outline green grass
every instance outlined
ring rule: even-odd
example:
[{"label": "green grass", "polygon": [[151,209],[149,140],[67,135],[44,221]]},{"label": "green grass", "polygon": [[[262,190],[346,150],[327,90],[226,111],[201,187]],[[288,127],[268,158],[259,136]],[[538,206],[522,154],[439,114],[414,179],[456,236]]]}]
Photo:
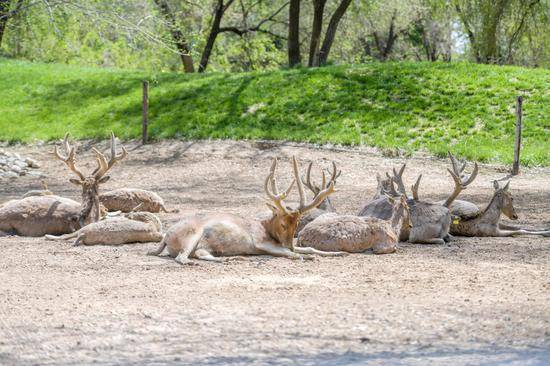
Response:
[{"label": "green grass", "polygon": [[357,66],[334,66],[317,69],[302,69],[230,74],[185,75],[164,73],[153,75],[138,71],[86,68],[54,64],[42,64],[0,59],[0,140],[28,142],[61,138],[67,130],[76,138],[103,138],[112,130],[122,138],[140,137],[141,103],[141,80],[150,79],[150,135],[156,139],[173,137],[190,139],[223,138],[269,139],[357,145],[361,144],[389,148],[400,148],[406,151],[425,150],[441,157],[449,149],[459,155],[470,159],[510,163],[513,156],[514,115],[515,97],[519,94],[525,95],[522,164],[550,166],[550,70],[457,63],[373,63]]}]

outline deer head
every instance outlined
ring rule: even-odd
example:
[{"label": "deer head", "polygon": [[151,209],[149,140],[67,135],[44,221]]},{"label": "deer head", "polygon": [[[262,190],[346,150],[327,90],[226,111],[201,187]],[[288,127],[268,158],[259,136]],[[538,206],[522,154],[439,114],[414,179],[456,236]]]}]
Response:
[{"label": "deer head", "polygon": [[116,140],[114,135],[111,131],[111,153],[109,161],[103,153],[99,152],[96,148],[91,148],[96,156],[97,167],[90,175],[84,175],[81,170],[76,167],[76,148],[69,145],[68,138],[69,134],[67,133],[63,141],[63,147],[66,155],[62,155],[58,150],[56,145],[54,149],[54,155],[60,160],[64,162],[67,166],[78,178],[72,178],[68,180],[72,183],[82,187],[82,209],[79,218],[80,225],[83,226],[88,222],[94,222],[100,220],[100,215],[99,192],[98,194],[99,185],[109,180],[109,176],[105,174],[119,161],[125,158],[128,155],[126,150],[123,146],[121,155],[116,155]]},{"label": "deer head", "polygon": [[[314,163],[310,162],[306,171],[306,176],[301,179],[304,186],[310,190],[314,195],[314,197],[318,195],[321,191],[323,189],[327,188],[328,186],[326,179],[325,171],[322,169],[322,181],[320,186],[312,182],[311,177],[311,172],[313,164]],[[332,162],[332,171],[326,171],[330,174],[329,185],[331,181],[335,184],[337,180],[341,174],[341,171],[337,169],[335,162]],[[329,197],[327,196],[321,203],[318,207],[322,209],[327,210],[335,211],[334,207],[333,207]]]},{"label": "deer head", "polygon": [[[319,190],[313,200],[307,203],[302,182],[301,180],[297,162],[295,156],[292,159],[294,178],[287,189],[283,192],[279,193],[276,182],[275,173],[277,165],[277,159],[274,159],[267,177],[265,181],[264,189],[268,198],[267,206],[271,209],[273,215],[265,224],[266,231],[283,246],[288,248],[293,249],[293,240],[298,222],[301,216],[305,213],[315,208],[331,194],[335,192],[334,185],[334,180],[336,176],[330,180],[324,189]],[[295,184],[297,185],[300,200],[298,208],[293,209],[289,208],[284,202]]]},{"label": "deer head", "polygon": [[408,202],[408,198],[403,194],[397,197],[391,196],[387,193],[385,193],[388,200],[392,206],[392,217],[389,219],[396,233],[400,233],[402,225],[408,229],[412,228],[412,223],[410,217],[410,211]]},{"label": "deer head", "polygon": [[493,200],[497,200],[497,204],[501,211],[503,213],[509,218],[513,220],[517,220],[518,216],[515,211],[513,204],[513,198],[511,193],[509,189],[510,180],[502,189],[499,185],[498,181],[494,180],[493,185],[495,190]]}]

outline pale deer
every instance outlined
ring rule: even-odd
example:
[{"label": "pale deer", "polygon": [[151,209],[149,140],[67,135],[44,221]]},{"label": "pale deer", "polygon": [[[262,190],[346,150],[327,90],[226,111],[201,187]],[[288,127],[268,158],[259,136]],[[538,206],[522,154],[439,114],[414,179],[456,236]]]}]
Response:
[{"label": "pale deer", "polygon": [[73,244],[75,246],[82,244],[87,245],[96,245],[100,244],[107,245],[116,245],[132,243],[154,242],[158,242],[163,238],[161,221],[153,214],[148,212],[131,212],[118,217],[110,218],[97,222],[89,224],[75,232],[59,236],[46,235],[46,239],[51,240],[66,240],[76,238]]},{"label": "pale deer", "polygon": [[[190,257],[208,261],[223,261],[219,256],[264,255],[280,256],[295,259],[312,259],[302,254],[317,254],[331,256],[342,255],[346,253],[336,252],[332,253],[319,251],[313,248],[294,247],[294,235],[300,217],[305,213],[313,209],[334,192],[334,181],[330,181],[326,188],[322,189],[319,193],[311,202],[307,203],[295,156],[292,160],[294,175],[294,179],[284,192],[279,193],[275,178],[277,159],[274,160],[264,184],[264,188],[268,198],[267,205],[273,213],[264,219],[247,219],[231,214],[197,214],[187,216],[168,230],[158,249],[149,255],[160,255],[167,247],[169,255],[181,264],[191,264]],[[284,201],[290,193],[295,183],[297,187],[300,200],[299,207],[292,209],[286,206]]]},{"label": "pale deer", "polygon": [[65,136],[63,143],[66,155],[61,155],[56,146],[54,149],[54,154],[59,160],[63,161],[72,172],[75,173],[78,179],[70,179],[69,181],[74,184],[82,187],[82,206],[78,220],[82,228],[88,222],[96,222],[100,220],[101,216],[101,208],[99,196],[99,185],[106,182],[110,177],[105,174],[118,162],[127,156],[127,150],[122,146],[122,153],[117,155],[117,148],[116,139],[113,133],[111,132],[110,148],[111,152],[109,162],[103,153],[99,152],[96,148],[92,147],[92,150],[96,156],[97,166],[93,172],[86,176],[76,167],[76,151],[75,147],[71,147],[68,141],[68,132]]},{"label": "pale deer", "polygon": [[505,237],[521,235],[535,235],[550,236],[550,230],[536,230],[528,229],[507,225],[500,223],[501,213],[513,220],[517,220],[518,218],[513,205],[513,198],[509,188],[510,181],[504,187],[500,187],[498,182],[494,180],[494,193],[491,200],[485,209],[480,209],[476,206],[477,210],[472,210],[471,203],[466,201],[455,202],[458,204],[450,206],[452,214],[458,216],[459,220],[451,224],[450,231],[452,235],[463,236],[470,236],[487,237],[491,236],[500,237]]},{"label": "pale deer", "polygon": [[378,218],[349,215],[340,215],[333,213],[324,214],[306,226],[298,235],[297,246],[306,246],[325,251],[341,251],[354,253],[363,252],[371,248],[375,254],[386,254],[395,252],[401,230],[403,226],[411,227],[408,213],[409,209],[405,195],[397,199],[388,196],[388,200],[392,205],[392,215],[387,221]]},{"label": "pale deer", "polygon": [[[299,233],[306,225],[325,213],[334,213],[336,211],[329,196],[319,204],[319,206],[305,213],[299,221],[295,235],[298,235]],[[311,178],[312,162],[310,162],[306,171],[305,177],[302,177],[302,184],[311,191],[315,197],[320,193],[322,189],[327,187],[326,176],[324,171],[322,169],[322,180],[320,186],[314,183]],[[329,182],[334,182],[334,185],[342,172],[337,169],[335,162],[332,162],[332,172],[330,172],[330,177]]]}]

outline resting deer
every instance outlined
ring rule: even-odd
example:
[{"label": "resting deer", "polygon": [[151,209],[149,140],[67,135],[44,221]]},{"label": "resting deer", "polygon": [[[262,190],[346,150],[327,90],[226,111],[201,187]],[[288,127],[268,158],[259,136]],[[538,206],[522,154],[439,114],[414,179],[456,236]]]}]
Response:
[{"label": "resting deer", "polygon": [[117,245],[130,243],[147,242],[158,242],[163,238],[162,229],[162,224],[158,218],[153,214],[148,212],[131,212],[119,217],[110,218],[97,222],[88,225],[75,232],[60,236],[46,235],[46,239],[51,240],[66,240],[76,238],[73,244],[76,246],[80,244],[91,245],[96,245],[100,244],[107,245]]},{"label": "resting deer", "polygon": [[[449,232],[451,221],[451,215],[449,207],[460,193],[464,189],[473,182],[477,175],[478,171],[478,166],[475,162],[473,172],[468,176],[464,175],[461,177],[455,174],[454,171],[448,170],[454,182],[455,186],[453,191],[446,200],[441,203],[433,203],[420,200],[418,191],[422,174],[417,178],[416,182],[412,187],[412,199],[408,200],[410,211],[412,227],[411,227],[407,238],[402,238],[407,234],[402,231],[401,238],[413,243],[438,244],[442,244],[451,239]],[[388,205],[383,198],[379,200],[369,202],[363,209],[360,214],[383,218],[388,216]],[[399,194],[407,195],[403,179],[404,165],[399,171],[393,170],[393,178],[397,185]]]},{"label": "resting deer", "polygon": [[0,234],[12,234],[35,237],[51,234],[58,235],[72,232],[80,228],[78,220],[79,214],[81,210],[81,204],[71,199],[53,195],[45,195],[41,196],[31,196],[20,199],[10,201],[0,206]]},{"label": "resting deer", "polygon": [[[168,230],[158,249],[149,255],[160,255],[167,247],[169,255],[182,265],[191,263],[190,257],[208,261],[223,261],[218,256],[264,255],[280,256],[295,259],[308,259],[312,258],[302,254],[317,254],[331,256],[345,254],[340,252],[331,253],[319,251],[313,248],[294,247],[293,242],[296,229],[299,220],[303,214],[313,209],[334,192],[334,181],[330,181],[326,188],[322,189],[316,197],[310,202],[306,204],[304,189],[301,181],[296,160],[293,156],[292,160],[295,179],[284,192],[279,193],[275,178],[277,159],[274,160],[264,185],[265,192],[270,200],[266,202],[273,214],[263,219],[247,219],[229,214],[188,215]],[[297,187],[300,199],[299,207],[291,209],[285,205],[284,201],[290,193],[295,183]]]},{"label": "resting deer", "polygon": [[[325,213],[336,212],[336,211],[329,197],[328,197],[320,203],[319,206],[304,214],[300,220],[296,231],[296,235],[309,223]],[[311,178],[312,162],[310,162],[306,171],[306,176],[302,178],[303,185],[307,188],[316,196],[321,192],[321,189],[327,187],[325,172],[322,170],[322,181],[320,186],[319,186],[312,182]],[[337,170],[336,164],[333,161],[331,175],[329,181],[335,184],[341,173],[341,171]]]},{"label": "resting deer", "polygon": [[116,138],[111,131],[111,141],[110,148],[111,152],[109,161],[106,159],[105,155],[93,147],[92,150],[96,156],[97,166],[93,172],[86,176],[76,167],[76,151],[75,147],[71,147],[68,141],[68,132],[65,136],[63,143],[66,155],[61,155],[56,146],[54,150],[54,154],[59,160],[63,161],[72,172],[75,173],[78,179],[70,179],[69,181],[74,184],[82,187],[82,206],[78,220],[82,228],[88,222],[96,222],[100,220],[101,216],[101,212],[99,194],[99,185],[108,181],[110,177],[105,174],[118,162],[125,158],[127,154],[126,148],[122,147],[122,153],[117,156],[116,149],[117,151]]},{"label": "resting deer", "polygon": [[397,199],[387,197],[392,207],[391,217],[387,220],[371,217],[363,217],[351,215],[340,215],[333,213],[327,213],[307,225],[298,235],[297,245],[311,247],[319,250],[330,251],[341,251],[354,253],[363,252],[372,248],[375,254],[386,254],[395,252],[396,245],[399,241],[399,234],[404,226],[410,227],[408,203],[404,195]]},{"label": "resting deer", "polygon": [[52,193],[48,188],[46,181],[42,180],[41,182],[43,189],[39,190],[31,190],[25,193],[22,197],[23,198],[31,197],[32,196],[38,196],[53,195],[53,191]]},{"label": "resting deer", "polygon": [[455,202],[458,204],[451,206],[451,212],[460,218],[457,223],[453,222],[450,230],[451,234],[459,236],[471,236],[486,237],[490,236],[503,237],[522,235],[535,235],[550,236],[550,230],[538,230],[524,229],[517,227],[500,224],[500,218],[502,213],[514,221],[518,218],[513,205],[513,198],[509,188],[510,181],[504,187],[500,187],[497,181],[494,181],[494,187],[495,191],[491,200],[485,209],[481,210],[476,205],[477,211],[471,209],[471,203],[466,201]]},{"label": "resting deer", "polygon": [[153,213],[157,213],[161,211],[168,212],[161,197],[157,194],[153,192],[141,189],[129,188],[122,188],[118,189],[103,193],[99,197],[101,204],[109,211],[114,211],[129,212],[133,211],[135,207],[139,206],[139,210]]}]

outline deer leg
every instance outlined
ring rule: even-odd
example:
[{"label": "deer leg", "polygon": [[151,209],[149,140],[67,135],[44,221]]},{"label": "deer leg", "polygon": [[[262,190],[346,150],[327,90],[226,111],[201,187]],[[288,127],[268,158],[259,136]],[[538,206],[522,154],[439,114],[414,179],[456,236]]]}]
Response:
[{"label": "deer leg", "polygon": [[180,247],[182,248],[178,255],[176,256],[175,261],[183,265],[192,265],[196,264],[188,257],[194,253],[199,243],[203,236],[202,229],[200,232],[186,238],[180,239],[184,241],[183,245]]},{"label": "deer leg", "polygon": [[330,252],[328,251],[323,251],[310,247],[294,247],[294,252],[302,254],[314,254],[326,257],[336,257],[348,255],[350,253],[339,251]]},{"label": "deer leg", "polygon": [[207,261],[216,262],[220,263],[224,261],[223,258],[216,257],[206,250],[201,248],[202,249],[197,249],[195,252],[195,257],[198,259]]},{"label": "deer leg", "polygon": [[395,243],[378,243],[372,247],[373,253],[376,254],[390,254],[395,252],[396,251],[396,247]]},{"label": "deer leg", "polygon": [[157,249],[153,251],[148,252],[147,255],[152,256],[159,256],[164,250],[167,244],[166,243],[164,240],[162,240]]},{"label": "deer leg", "polygon": [[74,246],[78,246],[81,245],[84,238],[83,235],[79,235],[75,241],[74,241],[72,245]]},{"label": "deer leg", "polygon": [[513,231],[520,230],[524,230],[530,232],[545,232],[550,231],[550,229],[541,229],[543,230],[531,229],[523,228],[518,226],[501,223],[499,223],[498,228],[502,230],[509,230]]},{"label": "deer leg", "polygon": [[508,237],[522,235],[540,235],[546,237],[550,237],[550,230],[546,231],[529,231],[521,229],[519,230],[505,230],[497,229],[496,234],[495,236],[502,237]]},{"label": "deer leg", "polygon": [[429,239],[425,239],[412,242],[412,243],[427,244],[445,244],[445,242],[443,239],[439,238],[431,238]]},{"label": "deer leg", "polygon": [[290,250],[290,249],[279,246],[269,243],[255,243],[256,248],[270,255],[280,257],[284,257],[292,259],[311,260],[314,258],[310,256],[304,256]]}]

